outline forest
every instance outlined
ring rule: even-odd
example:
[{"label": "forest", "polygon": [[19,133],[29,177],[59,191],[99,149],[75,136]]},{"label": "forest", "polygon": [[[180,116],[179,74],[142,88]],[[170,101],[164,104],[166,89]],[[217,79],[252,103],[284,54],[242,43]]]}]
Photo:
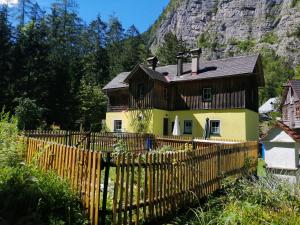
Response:
[{"label": "forest", "polygon": [[11,8],[2,5],[0,9],[0,72],[1,76],[0,87],[0,108],[16,114],[19,120],[20,129],[52,128],[71,129],[78,129],[81,123],[85,129],[98,129],[105,116],[106,108],[106,98],[101,89],[112,77],[122,71],[130,71],[136,64],[141,62],[147,57],[148,51],[142,36],[134,25],[125,30],[117,17],[112,15],[107,22],[103,21],[99,15],[91,22],[87,24],[81,19],[76,11],[77,7],[76,2],[63,0],[55,1],[48,12],[43,11],[37,3],[30,0],[21,0],[16,14]]},{"label": "forest", "polygon": [[[141,34],[134,25],[125,30],[120,20],[113,14],[108,21],[102,21],[100,14],[88,24],[81,19],[77,11],[78,7],[76,1],[66,0],[56,0],[47,12],[42,10],[38,3],[32,0],[21,0],[17,9],[12,9],[4,5],[0,5],[0,110],[11,113],[16,115],[19,121],[19,129],[68,129],[77,130],[81,128],[100,131],[102,121],[105,117],[107,101],[106,97],[101,88],[120,72],[129,71],[137,64],[144,62],[151,53],[148,46],[152,28]],[[262,103],[270,97],[280,96],[284,82],[295,76],[299,78],[300,70],[297,66],[296,70],[283,58],[276,55],[274,51],[269,49],[263,49],[259,51],[262,54],[266,81],[266,87],[260,91],[260,102]],[[164,42],[156,51],[160,64],[176,64],[176,52],[187,50],[188,46],[178,37],[169,32],[165,37]],[[252,51],[246,49],[238,54],[247,54]],[[203,43],[199,42],[197,47],[202,47]]]}]

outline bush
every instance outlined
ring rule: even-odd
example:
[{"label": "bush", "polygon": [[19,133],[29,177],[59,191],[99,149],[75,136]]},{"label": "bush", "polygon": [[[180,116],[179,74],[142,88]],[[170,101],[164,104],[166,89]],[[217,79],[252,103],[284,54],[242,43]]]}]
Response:
[{"label": "bush", "polygon": [[262,44],[263,43],[275,44],[279,42],[279,39],[277,35],[273,32],[270,32],[266,34],[261,40]]},{"label": "bush", "polygon": [[55,225],[71,224],[78,225],[87,224],[87,222],[77,194],[72,192],[68,183],[64,181],[51,172],[48,173],[42,172],[34,168],[25,166],[16,168],[8,167],[0,169],[0,224],[7,225],[45,225],[43,224]]},{"label": "bush", "polygon": [[28,98],[19,98],[15,100],[19,103],[15,110],[16,116],[18,119],[18,126],[20,130],[24,129],[31,130],[37,129],[42,123],[42,113],[43,109],[37,105],[35,100],[32,100]]},{"label": "bush", "polygon": [[221,196],[211,196],[203,207],[191,210],[191,213],[185,216],[176,219],[174,224],[202,224],[241,224],[245,225],[260,224],[300,224],[300,198],[296,193],[293,186],[271,175],[269,175],[264,178],[258,179],[254,177],[250,179],[243,178],[234,183],[228,180],[225,185]]},{"label": "bush", "polygon": [[22,140],[18,137],[17,119],[15,117],[11,117],[8,113],[4,113],[4,111],[0,112],[0,169],[1,167],[10,166],[14,166],[18,165],[21,161],[22,160],[23,144]]}]

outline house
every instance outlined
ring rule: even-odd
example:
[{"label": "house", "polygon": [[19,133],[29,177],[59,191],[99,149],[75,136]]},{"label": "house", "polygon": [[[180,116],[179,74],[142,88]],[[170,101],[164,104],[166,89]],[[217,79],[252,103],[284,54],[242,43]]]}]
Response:
[{"label": "house", "polygon": [[267,121],[271,119],[269,115],[270,113],[278,111],[277,110],[277,106],[279,102],[280,104],[280,99],[278,98],[270,98],[270,99],[260,106],[259,109],[260,120],[263,121]]},{"label": "house", "polygon": [[299,174],[299,157],[300,137],[299,133],[289,127],[281,122],[279,122],[260,140],[263,145],[263,153],[268,170],[274,174],[288,179],[292,183],[298,182]]},{"label": "house", "polygon": [[300,80],[290,80],[284,86],[284,91],[281,105],[282,115],[282,122],[291,128],[295,129],[299,129],[300,127],[300,99],[299,101],[300,95]]},{"label": "house", "polygon": [[138,65],[130,72],[122,72],[104,87],[109,100],[106,118],[106,125],[111,131],[120,132],[135,132],[132,124],[136,121],[145,120],[144,114],[148,115],[149,126],[147,131],[159,135],[171,135],[174,124],[175,117],[178,116],[182,134],[197,137],[204,137],[207,120],[209,124],[209,131],[211,136],[217,138],[247,140],[257,140],[259,119],[258,112],[258,88],[264,86],[264,78],[260,55],[242,56],[204,62],[200,60],[201,49],[195,49],[190,51],[192,63],[183,63],[184,53],[179,53],[177,57],[177,65],[157,66],[158,61],[156,57],[149,58],[150,67],[143,65]]}]

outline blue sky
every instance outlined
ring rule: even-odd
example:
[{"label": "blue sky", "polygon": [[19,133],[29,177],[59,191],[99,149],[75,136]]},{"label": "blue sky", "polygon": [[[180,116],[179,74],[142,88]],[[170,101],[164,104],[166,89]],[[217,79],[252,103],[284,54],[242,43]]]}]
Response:
[{"label": "blue sky", "polygon": [[[134,24],[138,28],[140,32],[146,31],[149,27],[158,17],[161,13],[164,7],[168,4],[169,0],[76,0],[79,6],[78,11],[82,19],[88,23],[93,19],[99,14],[100,14],[103,20],[107,21],[110,15],[115,14],[121,21],[125,29]],[[53,0],[36,0],[42,7],[48,10]],[[15,3],[19,0],[0,0],[0,3],[7,2]]]}]

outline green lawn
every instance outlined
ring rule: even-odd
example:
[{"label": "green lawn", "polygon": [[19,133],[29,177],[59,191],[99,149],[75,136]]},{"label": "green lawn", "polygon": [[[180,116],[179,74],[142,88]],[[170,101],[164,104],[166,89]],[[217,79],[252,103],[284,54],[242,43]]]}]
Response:
[{"label": "green lawn", "polygon": [[265,165],[265,161],[263,159],[259,158],[258,161],[257,171],[257,175],[260,177],[265,177],[266,175],[266,170],[264,166]]}]

